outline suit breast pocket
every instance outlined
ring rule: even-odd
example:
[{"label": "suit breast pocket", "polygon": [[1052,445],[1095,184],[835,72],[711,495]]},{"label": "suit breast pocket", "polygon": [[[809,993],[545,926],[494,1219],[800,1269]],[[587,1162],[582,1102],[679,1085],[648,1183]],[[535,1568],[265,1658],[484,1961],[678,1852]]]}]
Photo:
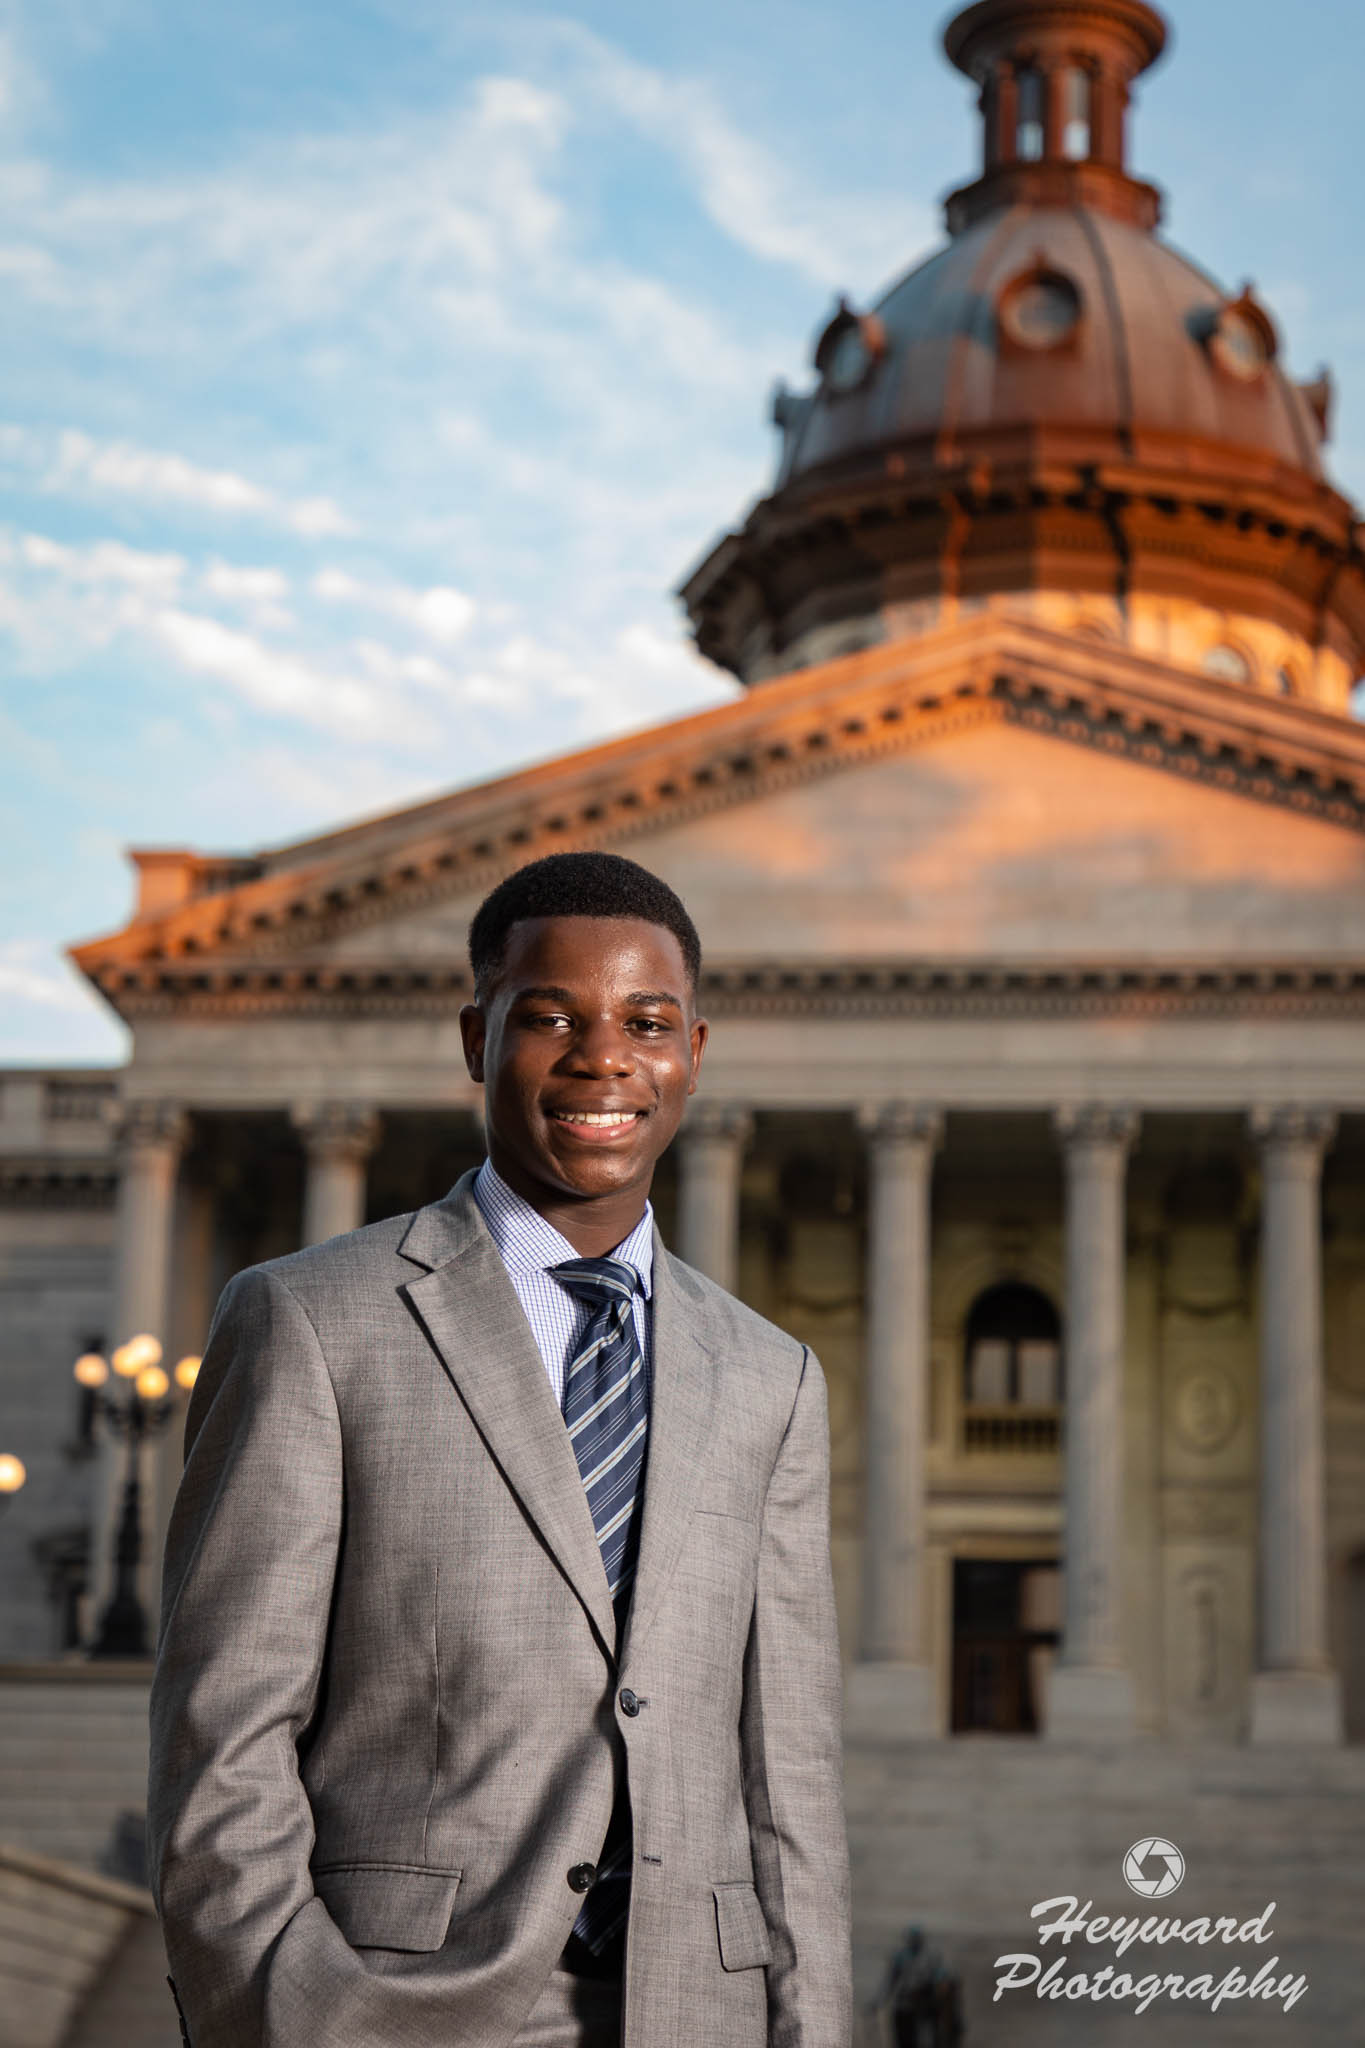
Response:
[{"label": "suit breast pocket", "polygon": [[313,1872],[314,1888],[347,1943],[354,1948],[378,1948],[418,1953],[439,1950],[446,1938],[462,1873],[407,1865],[375,1863],[325,1866]]}]

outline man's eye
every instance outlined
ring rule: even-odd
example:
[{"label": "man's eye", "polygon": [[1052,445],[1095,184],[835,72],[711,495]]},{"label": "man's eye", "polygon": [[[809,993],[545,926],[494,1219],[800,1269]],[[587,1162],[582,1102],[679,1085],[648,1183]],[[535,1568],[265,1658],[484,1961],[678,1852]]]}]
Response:
[{"label": "man's eye", "polygon": [[634,1020],[635,1028],[643,1031],[650,1035],[657,1035],[666,1031],[668,1027],[665,1020],[653,1017],[643,1017]]}]

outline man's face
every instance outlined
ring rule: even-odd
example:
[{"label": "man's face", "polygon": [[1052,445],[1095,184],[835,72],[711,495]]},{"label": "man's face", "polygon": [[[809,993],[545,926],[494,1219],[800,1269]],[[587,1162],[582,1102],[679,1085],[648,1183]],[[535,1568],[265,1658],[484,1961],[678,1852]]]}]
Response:
[{"label": "man's face", "polygon": [[466,1007],[460,1020],[470,1075],[483,1083],[490,1158],[505,1181],[544,1214],[596,1204],[605,1223],[625,1235],[642,1210],[657,1160],[677,1131],[687,1096],[694,1091],[708,1028],[695,1014],[680,945],[666,928],[638,919],[567,916],[520,921],[509,932],[503,965],[482,1003]]}]

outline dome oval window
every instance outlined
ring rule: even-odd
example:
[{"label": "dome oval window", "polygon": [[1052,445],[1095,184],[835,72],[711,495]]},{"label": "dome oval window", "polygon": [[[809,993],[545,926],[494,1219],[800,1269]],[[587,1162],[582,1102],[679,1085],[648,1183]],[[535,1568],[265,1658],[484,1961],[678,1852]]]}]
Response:
[{"label": "dome oval window", "polygon": [[1236,375],[1249,381],[1260,375],[1266,366],[1268,358],[1263,339],[1253,324],[1240,314],[1230,311],[1220,320],[1215,339],[1215,350],[1223,364]]},{"label": "dome oval window", "polygon": [[1206,317],[1203,323],[1203,338],[1212,360],[1223,373],[1243,383],[1254,383],[1263,375],[1277,354],[1277,337],[1273,323],[1248,286],[1237,300],[1226,304]]},{"label": "dome oval window", "polygon": [[815,350],[815,366],[828,393],[838,396],[854,391],[864,383],[886,350],[886,337],[882,322],[875,314],[857,315],[841,300],[835,315],[821,335]]},{"label": "dome oval window", "polygon": [[1035,269],[1007,286],[998,310],[1003,336],[1017,348],[1037,353],[1064,347],[1074,339],[1081,320],[1082,306],[1079,289],[1061,270]]},{"label": "dome oval window", "polygon": [[1246,684],[1252,680],[1250,663],[1244,654],[1227,643],[1220,643],[1207,650],[1202,659],[1202,666],[1205,673],[1216,680],[1237,684]]}]

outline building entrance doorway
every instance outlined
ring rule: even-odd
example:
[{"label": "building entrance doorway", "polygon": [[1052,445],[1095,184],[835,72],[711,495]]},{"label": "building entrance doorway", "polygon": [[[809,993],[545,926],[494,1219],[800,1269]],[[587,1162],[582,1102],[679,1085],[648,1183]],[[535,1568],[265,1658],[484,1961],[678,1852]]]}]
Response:
[{"label": "building entrance doorway", "polygon": [[1042,1721],[1044,1681],[1060,1636],[1060,1570],[1055,1560],[955,1559],[953,1581],[953,1659],[952,1732],[1036,1733]]}]

